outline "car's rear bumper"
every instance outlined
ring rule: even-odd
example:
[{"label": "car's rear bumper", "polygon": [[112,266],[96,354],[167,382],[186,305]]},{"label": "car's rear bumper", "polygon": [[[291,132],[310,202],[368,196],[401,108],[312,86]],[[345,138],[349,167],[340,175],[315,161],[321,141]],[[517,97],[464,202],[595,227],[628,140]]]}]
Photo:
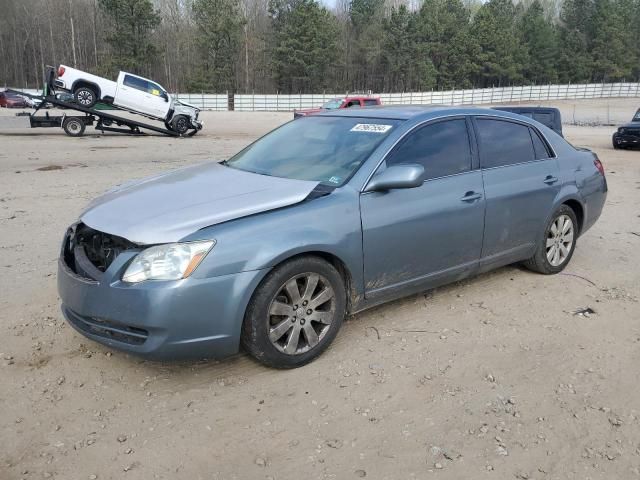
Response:
[{"label": "car's rear bumper", "polygon": [[84,336],[110,347],[153,359],[164,360],[187,358],[224,357],[237,352],[244,313],[251,294],[263,275],[263,271],[252,271],[210,278],[189,278],[178,281],[149,281],[136,284],[127,284],[118,280],[133,254],[121,253],[99,282],[75,274],[61,257],[58,267],[58,289],[62,304],[62,312],[70,324]]}]

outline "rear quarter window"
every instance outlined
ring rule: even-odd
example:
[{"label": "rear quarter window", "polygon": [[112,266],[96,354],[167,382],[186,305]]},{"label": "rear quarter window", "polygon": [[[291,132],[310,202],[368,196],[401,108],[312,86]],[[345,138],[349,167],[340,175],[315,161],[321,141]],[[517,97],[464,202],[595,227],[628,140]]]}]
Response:
[{"label": "rear quarter window", "polygon": [[545,159],[553,157],[552,153],[549,147],[536,130],[530,127],[530,132],[533,143],[535,155],[536,159]]}]

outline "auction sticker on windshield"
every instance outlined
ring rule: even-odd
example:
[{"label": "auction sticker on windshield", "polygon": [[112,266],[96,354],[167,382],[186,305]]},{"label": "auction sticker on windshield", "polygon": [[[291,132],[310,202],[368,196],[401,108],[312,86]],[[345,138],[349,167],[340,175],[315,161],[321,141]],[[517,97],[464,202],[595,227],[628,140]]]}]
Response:
[{"label": "auction sticker on windshield", "polygon": [[356,124],[350,131],[358,132],[381,133],[385,133],[393,127],[391,125],[379,124]]}]

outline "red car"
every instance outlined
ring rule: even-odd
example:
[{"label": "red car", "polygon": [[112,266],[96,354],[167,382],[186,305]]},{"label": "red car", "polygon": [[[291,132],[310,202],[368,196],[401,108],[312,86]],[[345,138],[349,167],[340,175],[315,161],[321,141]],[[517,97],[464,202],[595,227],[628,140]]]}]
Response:
[{"label": "red car", "polygon": [[28,107],[28,103],[26,102],[25,98],[16,94],[4,91],[6,92],[0,92],[0,107],[11,108],[24,108]]},{"label": "red car", "polygon": [[294,111],[294,118],[296,118],[309,115],[323,111],[330,110],[354,107],[376,106],[382,104],[379,98],[367,96],[348,96],[343,98],[336,98],[329,101],[320,107],[318,108],[299,110]]}]

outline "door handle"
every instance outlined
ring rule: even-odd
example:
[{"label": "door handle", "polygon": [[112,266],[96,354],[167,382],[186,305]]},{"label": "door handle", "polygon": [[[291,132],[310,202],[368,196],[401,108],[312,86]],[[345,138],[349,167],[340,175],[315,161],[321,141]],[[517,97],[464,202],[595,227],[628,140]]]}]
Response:
[{"label": "door handle", "polygon": [[545,178],[544,183],[548,185],[552,185],[558,181],[558,178],[551,175],[549,175]]},{"label": "door handle", "polygon": [[472,202],[478,200],[482,198],[482,194],[472,191],[468,191],[461,199],[461,201],[466,202]]}]

